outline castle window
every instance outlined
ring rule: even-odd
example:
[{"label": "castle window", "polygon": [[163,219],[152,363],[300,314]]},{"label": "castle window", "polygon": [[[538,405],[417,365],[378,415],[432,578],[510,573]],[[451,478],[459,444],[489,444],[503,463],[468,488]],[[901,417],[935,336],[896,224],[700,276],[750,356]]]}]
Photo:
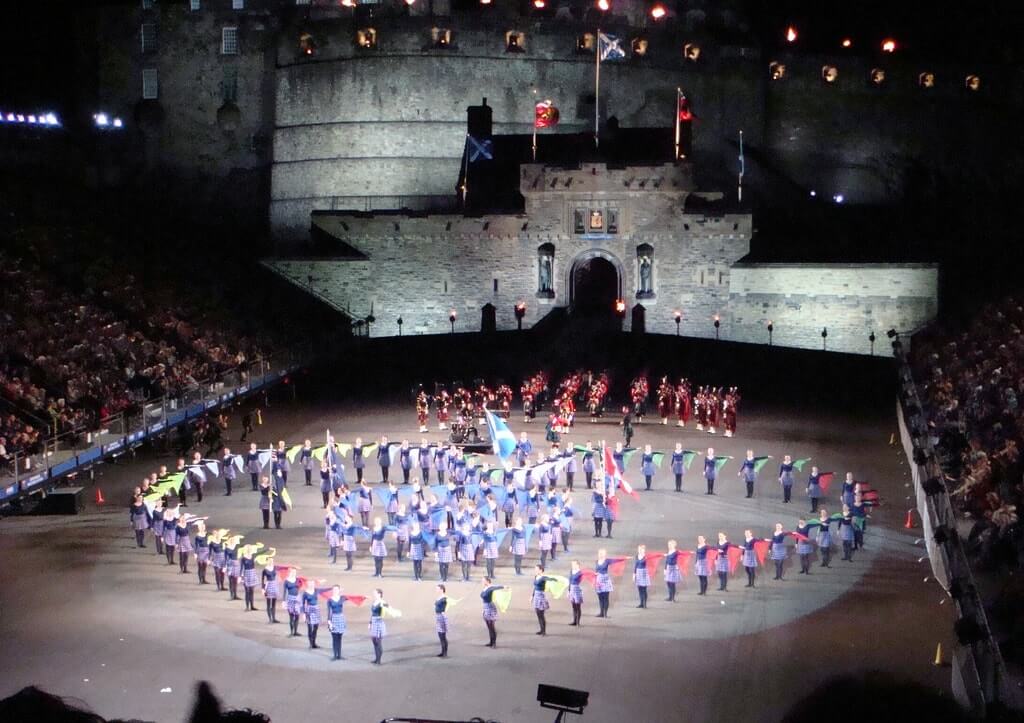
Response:
[{"label": "castle window", "polygon": [[971,74],[967,76],[965,80],[965,87],[969,90],[975,92],[981,89],[981,80],[979,76]]},{"label": "castle window", "polygon": [[637,298],[650,298],[654,297],[653,278],[654,250],[652,245],[645,243],[636,246],[637,261],[636,259]]},{"label": "castle window", "polygon": [[358,30],[357,29],[356,38],[357,47],[364,49],[374,49],[377,45],[377,34],[375,28],[362,28]]},{"label": "castle window", "polygon": [[156,68],[147,68],[142,70],[142,96],[144,100],[154,100],[158,98],[158,73]]},{"label": "castle window", "polygon": [[222,100],[226,103],[235,103],[237,100],[238,80],[237,73],[237,68],[232,65],[224,68],[222,83]]},{"label": "castle window", "polygon": [[245,10],[245,0],[232,0],[232,10]]},{"label": "castle window", "polygon": [[827,84],[833,84],[838,78],[838,70],[835,66],[829,65],[822,66],[821,75],[822,80]]},{"label": "castle window", "polygon": [[591,33],[585,33],[577,37],[576,46],[576,52],[582,54],[589,54],[594,52],[595,35]]},{"label": "castle window", "polygon": [[537,295],[540,297],[554,298],[553,277],[553,269],[555,248],[553,244],[549,242],[541,245],[537,247],[538,259],[538,288]]},{"label": "castle window", "polygon": [[439,28],[436,27],[431,29],[432,42],[434,47],[440,49],[447,49],[451,47],[451,29]]},{"label": "castle window", "polygon": [[190,0],[190,11],[195,12],[201,10],[201,0]]},{"label": "castle window", "polygon": [[142,0],[141,4],[143,10],[149,10],[153,9],[153,0]]},{"label": "castle window", "polygon": [[699,45],[691,43],[686,43],[683,50],[684,59],[691,62],[697,62],[701,53],[701,49]]},{"label": "castle window", "polygon": [[506,42],[506,52],[518,53],[525,52],[525,36],[522,32],[516,31],[508,31],[505,36]]},{"label": "castle window", "polygon": [[238,27],[222,27],[222,34],[221,55],[238,55]]},{"label": "castle window", "polygon": [[578,234],[582,234],[586,233],[586,228],[585,211],[581,209],[576,209],[574,212],[574,233]]},{"label": "castle window", "polygon": [[604,213],[600,210],[591,210],[590,213],[588,227],[590,231],[600,231],[604,229]]},{"label": "castle window", "polygon": [[919,74],[918,81],[919,86],[924,89],[932,89],[935,85],[936,79],[934,73],[926,71]]},{"label": "castle window", "polygon": [[774,81],[781,80],[785,77],[786,71],[786,65],[776,61],[774,61],[769,64],[769,73],[770,79]]},{"label": "castle window", "polygon": [[642,57],[646,54],[648,47],[648,41],[643,38],[634,38],[631,42],[631,48],[632,56],[637,57]]},{"label": "castle window", "polygon": [[150,53],[156,51],[156,25],[152,23],[142,23],[140,33],[141,41],[141,49],[142,53]]},{"label": "castle window", "polygon": [[301,56],[306,57],[313,57],[316,53],[316,42],[314,36],[310,33],[304,32],[300,34],[299,43],[299,51]]},{"label": "castle window", "polygon": [[875,68],[870,71],[869,78],[872,85],[879,86],[883,85],[886,79],[886,70],[879,68]]},{"label": "castle window", "polygon": [[609,209],[607,213],[607,234],[616,234],[618,231],[618,211],[614,209]]}]

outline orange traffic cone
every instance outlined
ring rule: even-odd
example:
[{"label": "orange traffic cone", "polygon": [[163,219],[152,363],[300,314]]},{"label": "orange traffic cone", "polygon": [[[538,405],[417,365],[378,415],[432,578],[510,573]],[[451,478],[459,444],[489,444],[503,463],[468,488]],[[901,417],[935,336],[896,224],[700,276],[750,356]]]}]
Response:
[{"label": "orange traffic cone", "polygon": [[101,505],[105,503],[105,500],[99,487],[96,487],[96,504]]},{"label": "orange traffic cone", "polygon": [[907,529],[912,529],[915,527],[912,516],[915,508],[911,508],[907,510],[907,512],[904,527]]}]

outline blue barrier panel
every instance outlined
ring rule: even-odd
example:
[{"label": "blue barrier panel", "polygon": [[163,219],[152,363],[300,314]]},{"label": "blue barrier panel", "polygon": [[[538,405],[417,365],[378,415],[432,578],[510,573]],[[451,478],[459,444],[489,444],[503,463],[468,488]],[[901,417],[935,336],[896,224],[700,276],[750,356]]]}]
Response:
[{"label": "blue barrier panel", "polygon": [[49,475],[49,471],[43,471],[22,480],[22,487],[25,491],[40,484],[48,479]]},{"label": "blue barrier panel", "polygon": [[13,483],[7,487],[0,489],[0,499],[4,499],[16,495],[19,491],[19,487],[18,483]]},{"label": "blue barrier panel", "polygon": [[166,425],[166,421],[161,421],[151,426],[150,426],[148,430],[150,434],[154,434],[159,432],[163,430]]},{"label": "blue barrier panel", "polygon": [[221,402],[226,402],[232,400],[237,394],[237,390],[232,390],[225,393],[221,396]]},{"label": "blue barrier panel", "polygon": [[78,453],[78,460],[80,466],[94,461],[98,459],[102,456],[102,449],[99,447],[93,447]]},{"label": "blue barrier panel", "polygon": [[136,443],[142,441],[145,437],[147,433],[143,430],[138,430],[140,431],[130,433],[128,436],[128,444],[134,445]]},{"label": "blue barrier panel", "polygon": [[103,454],[107,454],[121,449],[125,446],[125,440],[126,439],[122,438],[102,446]]},{"label": "blue barrier panel", "polygon": [[169,427],[173,427],[186,419],[186,414],[184,410],[179,410],[168,415],[166,420]]},{"label": "blue barrier panel", "polygon": [[249,391],[250,388],[248,384],[244,384],[237,388],[235,394],[239,395],[243,394]]},{"label": "blue barrier panel", "polygon": [[185,413],[186,418],[190,419],[196,417],[203,415],[207,409],[203,403],[197,403],[186,408]]},{"label": "blue barrier panel", "polygon": [[69,459],[52,466],[51,466],[50,471],[51,477],[55,478],[67,473],[75,470],[79,465],[77,457],[73,457]]},{"label": "blue barrier panel", "polygon": [[216,406],[219,402],[217,399],[212,399],[207,401],[205,405],[205,409],[209,410]]}]

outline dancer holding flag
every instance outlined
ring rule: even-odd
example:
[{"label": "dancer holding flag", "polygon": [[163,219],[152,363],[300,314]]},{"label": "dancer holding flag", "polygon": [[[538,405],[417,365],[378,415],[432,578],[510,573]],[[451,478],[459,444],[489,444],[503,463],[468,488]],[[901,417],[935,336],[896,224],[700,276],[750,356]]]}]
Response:
[{"label": "dancer holding flag", "polygon": [[[483,589],[480,594],[483,607],[482,616],[488,631],[489,641],[485,647],[496,648],[497,633],[496,628],[496,622],[498,615],[498,602],[503,602],[506,610],[510,599],[510,592],[503,586],[493,584],[491,578],[485,576],[482,580]],[[500,601],[497,597],[502,596]]]}]

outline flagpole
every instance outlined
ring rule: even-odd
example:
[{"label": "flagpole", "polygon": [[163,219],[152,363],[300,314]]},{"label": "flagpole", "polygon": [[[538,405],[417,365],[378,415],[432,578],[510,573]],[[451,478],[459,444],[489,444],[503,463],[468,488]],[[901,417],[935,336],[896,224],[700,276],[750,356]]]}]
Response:
[{"label": "flagpole", "polygon": [[599,147],[599,100],[600,78],[600,63],[601,33],[599,27],[597,30],[595,46],[595,107],[594,130],[594,136],[595,148]]},{"label": "flagpole", "polygon": [[467,143],[464,155],[463,172],[463,186],[462,184],[463,201],[464,207],[467,203],[468,197],[468,162],[469,154],[468,141],[470,136],[467,132]]},{"label": "flagpole", "polygon": [[743,147],[743,131],[739,130],[739,153],[740,167],[738,175],[738,201],[742,202],[742,182],[745,169],[745,163]]},{"label": "flagpole", "polygon": [[537,145],[537,89],[534,87],[533,92],[534,97],[533,102],[533,116],[532,123],[533,127],[532,136],[532,161],[536,163]]},{"label": "flagpole", "polygon": [[675,160],[678,160],[680,155],[680,136],[681,130],[680,126],[679,109],[681,93],[681,88],[677,87],[677,99],[675,111]]}]

